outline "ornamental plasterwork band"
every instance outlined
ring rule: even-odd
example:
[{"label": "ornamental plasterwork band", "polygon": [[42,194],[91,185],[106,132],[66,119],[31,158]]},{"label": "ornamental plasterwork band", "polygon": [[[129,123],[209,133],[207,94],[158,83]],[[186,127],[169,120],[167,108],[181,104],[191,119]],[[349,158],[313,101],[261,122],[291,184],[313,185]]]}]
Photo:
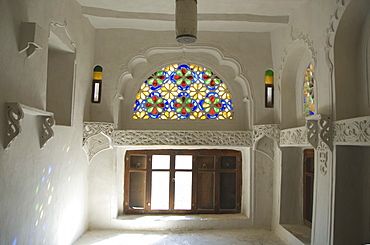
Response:
[{"label": "ornamental plasterwork band", "polygon": [[300,127],[298,127],[289,129],[285,129],[280,131],[280,147],[301,147],[308,146],[310,145],[307,139],[307,128],[304,126]]},{"label": "ornamental plasterwork band", "polygon": [[265,136],[270,138],[276,142],[279,146],[280,138],[280,126],[277,124],[269,124],[267,125],[254,125],[253,128],[253,146],[255,146],[258,141]]},{"label": "ornamental plasterwork band", "polygon": [[252,146],[252,132],[248,131],[180,131],[176,130],[170,131],[153,131],[145,130],[147,131],[127,130],[119,130],[114,132],[114,145],[118,146],[131,145],[197,145],[220,146]]},{"label": "ornamental plasterwork band", "polygon": [[353,145],[366,146],[370,146],[370,117],[358,117],[360,118],[355,118],[337,121],[333,123],[334,135],[334,145]]},{"label": "ornamental plasterwork band", "polygon": [[24,114],[27,114],[35,116],[40,116],[42,119],[42,131],[40,137],[40,148],[43,148],[46,142],[54,136],[54,133],[52,129],[55,123],[54,119],[54,115],[53,113],[41,110],[21,104],[17,102],[5,102],[6,110],[7,128],[5,140],[4,149],[8,149],[17,136],[21,133],[22,129],[20,123],[20,121],[24,118]]}]

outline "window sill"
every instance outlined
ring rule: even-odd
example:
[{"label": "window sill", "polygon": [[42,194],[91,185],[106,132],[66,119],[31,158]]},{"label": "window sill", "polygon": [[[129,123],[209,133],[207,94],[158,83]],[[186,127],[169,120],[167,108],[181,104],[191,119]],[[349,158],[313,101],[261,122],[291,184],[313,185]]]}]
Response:
[{"label": "window sill", "polygon": [[300,224],[282,224],[282,227],[292,234],[295,237],[302,242],[302,244],[306,245],[310,245],[311,243],[311,228],[303,224],[299,225]]},{"label": "window sill", "polygon": [[113,228],[132,230],[188,230],[211,229],[231,229],[248,228],[251,224],[251,220],[243,214],[201,214],[197,215],[120,215],[112,222]]}]

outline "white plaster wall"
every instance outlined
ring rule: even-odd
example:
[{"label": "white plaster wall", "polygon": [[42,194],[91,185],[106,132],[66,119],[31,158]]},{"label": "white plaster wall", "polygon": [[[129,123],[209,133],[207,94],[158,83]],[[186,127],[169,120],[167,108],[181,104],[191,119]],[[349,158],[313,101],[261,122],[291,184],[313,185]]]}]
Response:
[{"label": "white plaster wall", "polygon": [[273,210],[273,204],[274,182],[274,164],[273,160],[274,152],[274,142],[271,138],[264,137],[259,140],[257,144],[255,153],[254,170],[254,200],[253,198],[254,206],[253,216],[254,220],[253,222],[255,226],[271,229],[272,224]]},{"label": "white plaster wall", "polygon": [[[93,60],[94,30],[88,22],[80,13],[80,7],[74,0],[56,1],[42,0],[38,1],[18,0],[20,1],[6,0],[0,2],[0,44],[0,72],[3,76],[0,80],[0,146],[0,244],[70,244],[80,236],[87,228],[87,160],[81,146],[82,142],[82,119],[89,117],[85,112],[87,104],[92,75]],[[77,50],[76,55],[77,65],[75,89],[74,116],[73,127],[53,126],[55,136],[40,150],[40,118],[26,114],[21,122],[22,132],[11,145],[9,150],[2,149],[6,131],[5,108],[5,101],[17,102],[40,109],[45,109],[46,105],[47,50],[48,34],[51,21],[63,24],[65,20],[72,39],[76,44]],[[45,32],[44,38],[40,44],[42,48],[38,50],[30,58],[26,58],[26,52],[18,53],[18,47],[21,21],[36,22]]]},{"label": "white plaster wall", "polygon": [[[121,74],[126,70],[132,68],[123,66],[127,60],[131,58],[135,55],[143,54],[149,47],[168,47],[176,46],[175,36],[174,32],[155,32],[135,30],[124,30],[113,29],[109,30],[97,30],[96,40],[95,63],[100,65],[104,68],[103,79],[103,100],[101,104],[92,106],[92,121],[108,121],[112,122],[116,111],[113,110],[112,102],[117,93],[123,93],[124,101],[120,103],[129,111],[128,115],[123,114],[123,117],[132,117],[132,106],[134,102],[132,94],[136,94],[140,86],[151,73],[160,68],[171,63],[175,63],[184,60],[190,62],[194,62],[190,55],[180,52],[174,59],[170,57],[164,52],[155,57],[156,60],[163,61],[163,63],[154,68],[149,69],[145,62],[132,74],[134,78],[132,84],[136,90],[127,94],[129,89],[124,91],[117,91],[116,88]],[[270,35],[269,33],[245,33],[199,32],[196,45],[203,46],[212,46],[219,47],[226,57],[231,57],[240,62],[243,74],[247,79],[252,89],[252,96],[255,98],[254,105],[250,112],[243,110],[246,106],[243,101],[243,96],[242,91],[236,81],[230,81],[224,79],[227,85],[232,88],[232,84],[236,84],[234,87],[235,98],[234,102],[235,108],[239,108],[239,115],[235,116],[237,120],[237,116],[245,118],[245,114],[253,115],[253,111],[257,112],[253,121],[259,124],[273,122],[273,109],[264,109],[264,74],[266,70],[272,66]],[[191,122],[181,123],[168,122],[161,121],[161,125],[155,125],[160,128],[163,123],[165,128],[171,127],[179,129],[208,129],[205,122],[196,124]],[[225,122],[218,122],[214,127],[218,130],[236,130],[245,129],[252,126],[238,120],[236,125],[231,123],[221,127],[221,128],[216,125],[223,125]],[[222,72],[225,78],[230,77],[225,65],[220,65],[216,61],[208,60],[203,60],[203,64],[209,63]],[[144,123],[134,129],[149,129],[153,127],[153,123],[149,120]],[[127,129],[135,127],[135,122],[130,125],[124,124],[119,126],[120,128]]]}]

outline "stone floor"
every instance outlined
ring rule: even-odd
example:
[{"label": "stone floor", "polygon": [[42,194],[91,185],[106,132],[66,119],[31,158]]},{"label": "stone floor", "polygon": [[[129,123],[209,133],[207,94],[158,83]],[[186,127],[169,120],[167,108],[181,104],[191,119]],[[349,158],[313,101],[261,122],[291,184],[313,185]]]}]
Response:
[{"label": "stone floor", "polygon": [[96,230],[88,231],[79,238],[73,245],[165,245],[229,245],[283,245],[284,243],[270,231],[261,229],[235,229],[233,230],[210,230],[188,231],[131,231],[109,230]]}]

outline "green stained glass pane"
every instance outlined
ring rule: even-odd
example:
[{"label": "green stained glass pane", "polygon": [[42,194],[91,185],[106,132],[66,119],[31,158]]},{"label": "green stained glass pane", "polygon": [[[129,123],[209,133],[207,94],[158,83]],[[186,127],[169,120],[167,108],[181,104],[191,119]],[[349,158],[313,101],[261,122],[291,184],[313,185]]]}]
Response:
[{"label": "green stained glass pane", "polygon": [[274,72],[272,70],[268,70],[265,72],[265,76],[274,76]]}]

